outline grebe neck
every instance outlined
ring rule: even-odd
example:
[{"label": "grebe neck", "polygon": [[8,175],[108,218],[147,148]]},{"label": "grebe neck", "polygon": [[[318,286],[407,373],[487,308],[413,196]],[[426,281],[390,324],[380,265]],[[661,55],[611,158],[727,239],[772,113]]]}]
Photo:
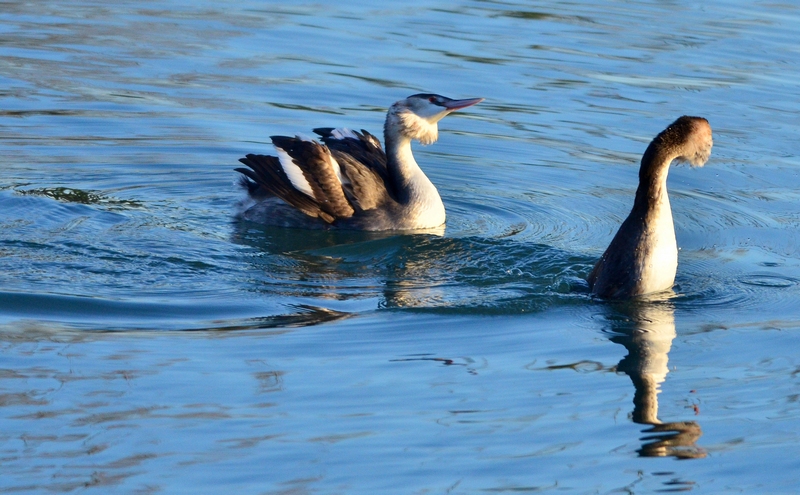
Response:
[{"label": "grebe neck", "polygon": [[675,158],[675,154],[660,148],[659,143],[653,140],[642,157],[639,175],[639,184],[636,193],[633,210],[644,214],[653,213],[661,206],[669,207],[669,201],[667,191],[667,180],[670,164]]},{"label": "grebe neck", "polygon": [[401,135],[393,135],[387,132],[385,137],[387,160],[387,168],[399,203],[408,203],[423,200],[434,196],[438,199],[438,191],[419,166],[413,155],[411,147],[411,139]]}]

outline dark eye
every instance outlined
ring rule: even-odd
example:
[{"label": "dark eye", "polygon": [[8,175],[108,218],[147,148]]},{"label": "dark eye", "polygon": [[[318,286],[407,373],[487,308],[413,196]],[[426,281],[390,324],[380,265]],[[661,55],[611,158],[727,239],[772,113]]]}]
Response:
[{"label": "dark eye", "polygon": [[434,103],[438,102],[437,101],[436,97],[431,96],[430,98],[429,96],[429,102]]}]

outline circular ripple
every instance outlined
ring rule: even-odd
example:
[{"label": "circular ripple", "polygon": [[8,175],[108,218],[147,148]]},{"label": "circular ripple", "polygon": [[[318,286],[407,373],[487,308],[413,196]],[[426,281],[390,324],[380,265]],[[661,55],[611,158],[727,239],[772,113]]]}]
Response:
[{"label": "circular ripple", "polygon": [[[477,236],[489,238],[514,238],[519,241],[542,243],[557,246],[585,245],[587,241],[593,243],[591,237],[597,223],[595,218],[580,209],[564,205],[549,198],[520,196],[516,197],[489,196],[485,195],[466,198],[451,198],[447,203],[448,221],[446,234],[459,237],[468,236]],[[611,240],[604,237],[597,242],[603,243]]]},{"label": "circular ripple", "polygon": [[747,275],[739,279],[740,282],[746,285],[768,288],[786,288],[797,284],[797,280],[793,279],[793,278],[769,274],[750,274],[752,275]]},{"label": "circular ripple", "polygon": [[794,306],[798,294],[795,288],[800,286],[798,279],[773,273],[737,273],[720,269],[721,258],[714,257],[700,262],[695,261],[686,264],[683,272],[680,267],[675,290],[679,295],[675,304],[688,309],[705,309],[747,311],[758,311],[768,308],[772,311],[781,308],[789,308]]}]

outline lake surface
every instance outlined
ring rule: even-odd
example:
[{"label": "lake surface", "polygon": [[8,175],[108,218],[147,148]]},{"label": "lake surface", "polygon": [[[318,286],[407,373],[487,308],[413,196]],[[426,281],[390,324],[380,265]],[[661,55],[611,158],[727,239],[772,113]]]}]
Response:
[{"label": "lake surface", "polygon": [[[799,188],[800,6],[777,2],[602,1],[544,2],[498,1],[370,3],[183,2],[11,2],[0,1],[0,493],[204,493],[289,494],[322,493],[796,493],[800,486],[800,200]],[[237,158],[270,151],[269,135],[303,133],[320,126],[363,128],[379,135],[389,104],[417,92],[436,92],[453,98],[486,97],[486,102],[442,120],[437,144],[414,147],[417,160],[439,189],[449,214],[445,235],[284,231],[238,220]],[[651,138],[682,114],[706,116],[716,133],[712,158],[704,168],[672,167],[669,185],[681,258],[674,293],[658,300],[613,304],[591,298],[584,279],[632,206],[640,157]]]}]

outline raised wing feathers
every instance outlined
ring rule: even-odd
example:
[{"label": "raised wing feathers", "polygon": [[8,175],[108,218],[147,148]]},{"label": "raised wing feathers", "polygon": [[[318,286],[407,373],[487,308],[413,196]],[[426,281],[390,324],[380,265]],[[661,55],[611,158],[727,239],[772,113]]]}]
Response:
[{"label": "raised wing feathers", "polygon": [[335,218],[347,218],[353,215],[354,211],[344,193],[337,169],[339,169],[327,147],[316,142],[282,136],[272,136],[272,141],[275,146],[285,151],[302,171],[303,175],[310,186],[314,197],[321,210]]},{"label": "raised wing feathers", "polygon": [[[348,154],[356,161],[373,170],[380,175],[384,182],[388,182],[387,159],[380,142],[375,136],[364,130],[360,132],[354,131],[347,131],[331,128],[315,128],[314,132],[321,136],[323,142],[332,150]],[[337,138],[336,133],[340,136],[346,135],[347,137]]]},{"label": "raised wing feathers", "polygon": [[[238,160],[249,168],[237,168],[236,171],[240,172],[269,193],[282,199],[307,215],[314,217],[319,217],[320,209],[316,201],[295,188],[284,171],[278,159],[274,156],[249,154]],[[256,196],[256,189],[248,183],[248,189],[252,195]]]},{"label": "raised wing feathers", "polygon": [[[246,182],[251,195],[258,198],[256,184],[269,193],[281,198],[307,215],[321,218],[331,224],[337,219],[348,219],[358,211],[365,211],[378,208],[391,197],[389,190],[386,157],[377,138],[366,131],[357,132],[340,130],[332,128],[320,128],[313,131],[320,135],[324,144],[313,141],[283,136],[272,136],[271,140],[283,158],[250,154],[239,160],[250,168],[235,169],[256,183]],[[288,171],[293,175],[294,183],[285,169],[297,166],[309,187],[297,187],[299,174],[293,169]],[[286,154],[290,157],[292,163],[287,163]]]}]

